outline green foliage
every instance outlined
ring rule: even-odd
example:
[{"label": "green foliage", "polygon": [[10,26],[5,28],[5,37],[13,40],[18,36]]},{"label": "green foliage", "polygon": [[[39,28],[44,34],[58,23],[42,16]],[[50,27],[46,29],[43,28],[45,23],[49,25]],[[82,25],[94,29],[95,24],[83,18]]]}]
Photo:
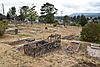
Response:
[{"label": "green foliage", "polygon": [[20,10],[20,20],[22,20],[22,21],[26,19],[28,10],[29,10],[29,6],[22,6]]},{"label": "green foliage", "polygon": [[66,15],[66,16],[63,17],[63,20],[64,24],[67,23],[69,24],[70,22],[69,23],[70,17]]},{"label": "green foliage", "polygon": [[71,26],[77,26],[77,24],[73,22],[74,23],[70,23]]},{"label": "green foliage", "polygon": [[79,24],[82,26],[83,26],[88,23],[87,18],[83,15],[81,15],[79,20]]},{"label": "green foliage", "polygon": [[49,23],[55,22],[54,21],[54,14],[58,13],[57,12],[57,9],[55,8],[53,4],[47,3],[45,5],[44,3],[42,7],[41,5],[41,15],[42,19],[41,17],[42,21]]},{"label": "green foliage", "polygon": [[31,21],[35,21],[37,18],[37,12],[35,11],[35,7],[37,7],[33,5],[28,11],[28,15],[27,13],[28,17],[28,20]]},{"label": "green foliage", "polygon": [[14,15],[16,14],[16,8],[15,7],[11,7],[11,14]]},{"label": "green foliage", "polygon": [[41,22],[45,22],[46,23],[44,20],[46,19],[44,17],[46,16],[39,16],[39,21]]},{"label": "green foliage", "polygon": [[6,20],[2,20],[4,21],[0,21],[0,36],[3,36],[5,31],[8,27],[8,21]]},{"label": "green foliage", "polygon": [[22,6],[20,10],[20,17],[19,15],[20,19],[20,20],[25,21],[23,20],[35,21],[37,18],[37,12],[35,11],[35,7],[37,6],[32,5],[32,7],[26,6]]},{"label": "green foliage", "polygon": [[10,14],[8,12],[7,14],[7,19],[10,20],[11,18]]},{"label": "green foliage", "polygon": [[5,15],[4,15],[0,13],[0,21],[1,21],[6,18]]},{"label": "green foliage", "polygon": [[73,16],[75,17],[71,17],[71,21],[73,22],[77,22],[77,16]]},{"label": "green foliage", "polygon": [[53,23],[53,26],[56,27],[57,25],[57,23]]},{"label": "green foliage", "polygon": [[15,7],[11,7],[8,12],[7,14],[7,18],[8,20],[13,19],[13,21],[16,16],[16,8]]},{"label": "green foliage", "polygon": [[79,14],[76,19],[76,23],[78,23],[79,22],[81,17],[80,16]]},{"label": "green foliage", "polygon": [[90,23],[86,25],[82,28],[81,37],[81,39],[85,41],[94,42],[100,42],[100,24],[94,23]]},{"label": "green foliage", "polygon": [[32,35],[26,34],[18,34],[19,37],[32,37]]}]

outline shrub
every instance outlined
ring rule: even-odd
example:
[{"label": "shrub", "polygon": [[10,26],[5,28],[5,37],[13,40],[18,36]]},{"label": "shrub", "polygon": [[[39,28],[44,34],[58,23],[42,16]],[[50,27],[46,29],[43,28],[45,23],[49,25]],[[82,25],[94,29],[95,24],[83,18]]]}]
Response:
[{"label": "shrub", "polygon": [[86,25],[82,28],[81,37],[81,39],[85,41],[94,42],[99,42],[100,40],[100,24],[94,23],[90,23]]},{"label": "shrub", "polygon": [[76,26],[76,23],[70,23],[71,26]]},{"label": "shrub", "polygon": [[4,36],[3,35],[8,26],[8,22],[5,20],[1,21],[0,22],[0,36]]},{"label": "shrub", "polygon": [[53,26],[56,27],[57,25],[57,23],[54,23]]}]

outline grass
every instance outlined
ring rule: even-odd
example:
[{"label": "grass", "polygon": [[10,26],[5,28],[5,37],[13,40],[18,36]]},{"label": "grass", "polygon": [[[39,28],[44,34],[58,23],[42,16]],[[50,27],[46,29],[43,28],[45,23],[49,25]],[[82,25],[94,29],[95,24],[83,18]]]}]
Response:
[{"label": "grass", "polygon": [[24,25],[19,24],[18,26],[25,27],[26,27],[25,23]]},{"label": "grass", "polygon": [[18,34],[19,37],[32,37],[32,35],[28,34]]}]

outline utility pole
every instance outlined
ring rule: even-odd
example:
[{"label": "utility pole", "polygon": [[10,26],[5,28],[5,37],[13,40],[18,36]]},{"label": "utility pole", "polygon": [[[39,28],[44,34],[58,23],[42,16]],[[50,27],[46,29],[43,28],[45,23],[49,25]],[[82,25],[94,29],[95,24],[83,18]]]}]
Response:
[{"label": "utility pole", "polygon": [[3,16],[5,13],[4,8],[4,4],[2,2],[2,6]]},{"label": "utility pole", "polygon": [[63,22],[63,11],[61,11],[61,22]]}]

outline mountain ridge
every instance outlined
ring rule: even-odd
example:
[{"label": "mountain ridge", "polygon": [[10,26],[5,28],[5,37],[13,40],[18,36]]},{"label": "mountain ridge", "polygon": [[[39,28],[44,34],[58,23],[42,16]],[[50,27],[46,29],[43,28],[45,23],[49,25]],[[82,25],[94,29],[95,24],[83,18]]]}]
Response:
[{"label": "mountain ridge", "polygon": [[74,13],[68,16],[72,17],[80,15],[84,15],[88,17],[96,17],[100,16],[100,13]]}]

